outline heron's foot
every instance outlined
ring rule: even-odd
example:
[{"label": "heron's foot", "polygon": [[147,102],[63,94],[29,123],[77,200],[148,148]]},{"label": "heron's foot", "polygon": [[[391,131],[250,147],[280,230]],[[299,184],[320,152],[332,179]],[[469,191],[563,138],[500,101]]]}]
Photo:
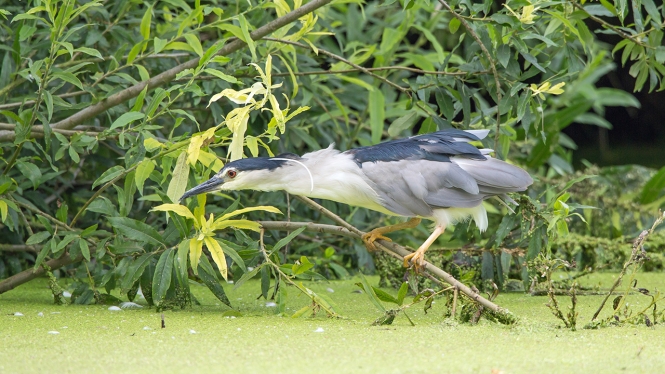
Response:
[{"label": "heron's foot", "polygon": [[418,272],[423,269],[425,261],[424,257],[425,251],[426,253],[426,248],[420,248],[412,253],[404,257],[404,267],[409,267],[413,266],[414,270]]},{"label": "heron's foot", "polygon": [[374,243],[377,240],[393,241],[391,239],[383,235],[379,229],[375,229],[367,233],[362,236],[362,240],[365,245],[370,252],[373,252],[378,250]]}]

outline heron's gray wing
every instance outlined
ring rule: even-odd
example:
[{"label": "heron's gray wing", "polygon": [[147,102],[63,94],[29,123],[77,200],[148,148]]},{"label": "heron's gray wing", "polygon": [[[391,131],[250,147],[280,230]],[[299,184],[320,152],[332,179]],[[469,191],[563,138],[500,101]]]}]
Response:
[{"label": "heron's gray wing", "polygon": [[458,157],[454,157],[452,161],[474,178],[478,184],[480,192],[485,194],[496,195],[512,192],[523,191],[533,183],[531,176],[523,169],[500,160],[489,157],[483,161],[474,160]]},{"label": "heron's gray wing", "polygon": [[397,214],[408,216],[431,216],[433,208],[462,207],[470,207],[477,206],[483,199],[485,195],[479,193],[479,187],[474,179],[466,172],[456,164],[449,162],[440,162],[424,160],[403,160],[391,162],[367,162],[362,164],[362,170],[380,197],[384,206]]},{"label": "heron's gray wing", "polygon": [[409,138],[390,141],[371,146],[356,148],[344,152],[351,155],[356,163],[361,167],[368,162],[391,162],[405,160],[424,160],[446,162],[450,162],[450,157],[457,156],[480,160],[484,160],[485,156],[478,149],[467,142],[477,140],[486,135],[486,131],[469,132],[460,130],[450,129],[433,133],[415,136]]}]

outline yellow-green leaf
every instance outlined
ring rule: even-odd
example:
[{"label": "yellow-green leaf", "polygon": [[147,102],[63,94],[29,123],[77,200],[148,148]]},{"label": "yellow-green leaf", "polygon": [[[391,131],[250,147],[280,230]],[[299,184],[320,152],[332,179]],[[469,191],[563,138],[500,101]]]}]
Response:
[{"label": "yellow-green leaf", "polygon": [[[150,37],[150,30],[153,6],[151,5],[146,11],[142,19],[140,26],[140,32],[143,37],[144,40],[148,40]],[[148,44],[144,44],[144,50],[146,45]]]},{"label": "yellow-green leaf", "polygon": [[258,144],[258,138],[257,138],[253,136],[247,136],[245,140],[246,142],[247,147],[250,151],[253,157],[258,157],[258,151],[259,153]]},{"label": "yellow-green leaf", "polygon": [[192,49],[199,57],[203,56],[203,49],[199,39],[196,35],[190,34],[185,34],[184,36],[187,42],[187,43]]},{"label": "yellow-green leaf", "polygon": [[178,158],[173,173],[172,178],[169,184],[167,191],[167,196],[170,198],[171,202],[177,202],[184,193],[186,189],[187,182],[189,173],[189,165],[187,162],[187,152],[182,152]]},{"label": "yellow-green leaf", "polygon": [[164,50],[179,50],[184,51],[195,52],[189,44],[182,42],[178,42],[174,41],[167,44],[164,48]]},{"label": "yellow-green leaf", "polygon": [[191,211],[187,207],[183,205],[177,204],[163,204],[158,206],[151,209],[150,211],[154,211],[173,212],[183,217],[188,218],[195,220],[195,218]]},{"label": "yellow-green leaf", "polygon": [[224,279],[227,280],[227,264],[224,253],[219,243],[211,236],[207,236],[204,238],[206,246],[211,254],[214,261],[216,263],[221,274]]},{"label": "yellow-green leaf", "polygon": [[158,37],[155,37],[154,40],[154,52],[157,53],[161,52],[167,44],[168,42],[168,40],[162,39]]},{"label": "yellow-green leaf", "polygon": [[153,138],[146,138],[144,141],[144,146],[146,150],[150,152],[155,150],[156,149],[164,147],[164,145],[157,140]]},{"label": "yellow-green leaf", "polygon": [[187,151],[187,155],[189,164],[193,166],[195,165],[199,157],[200,149],[205,139],[201,136],[194,136],[191,140]]},{"label": "yellow-green leaf", "polygon": [[8,206],[6,202],[2,200],[0,200],[0,216],[2,220],[2,222],[5,222],[8,212]]},{"label": "yellow-green leaf", "polygon": [[230,218],[247,212],[256,211],[265,211],[273,213],[282,214],[279,209],[272,206],[256,206],[254,207],[250,207],[237,210],[226,214],[216,220],[216,223],[226,220]]},{"label": "yellow-green leaf", "polygon": [[141,195],[143,195],[143,188],[145,180],[150,176],[155,167],[155,161],[148,159],[144,159],[137,167],[134,181],[138,190]]},{"label": "yellow-green leaf", "polygon": [[256,222],[247,220],[224,220],[226,221],[216,222],[209,228],[212,230],[220,230],[228,227],[232,227],[240,229],[247,229],[258,232],[260,231],[260,224]]},{"label": "yellow-green leaf", "polygon": [[195,239],[191,239],[189,245],[190,264],[195,274],[198,275],[198,265],[201,255],[202,251],[203,241]]}]

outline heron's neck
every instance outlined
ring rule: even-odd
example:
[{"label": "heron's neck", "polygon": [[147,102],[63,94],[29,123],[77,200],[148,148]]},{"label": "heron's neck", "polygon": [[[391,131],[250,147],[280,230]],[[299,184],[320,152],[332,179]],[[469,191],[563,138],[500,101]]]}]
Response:
[{"label": "heron's neck", "polygon": [[282,168],[289,168],[280,173],[283,177],[276,181],[281,185],[277,189],[282,189],[292,194],[335,201],[347,204],[381,211],[385,210],[378,203],[379,198],[351,156],[330,148],[306,154],[298,161],[302,163],[290,162]]}]

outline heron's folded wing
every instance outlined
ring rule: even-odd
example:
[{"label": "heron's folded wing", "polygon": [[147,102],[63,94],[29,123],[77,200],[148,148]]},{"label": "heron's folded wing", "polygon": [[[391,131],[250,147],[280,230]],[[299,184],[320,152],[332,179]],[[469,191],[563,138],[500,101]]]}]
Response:
[{"label": "heron's folded wing", "polygon": [[479,193],[479,187],[474,179],[460,167],[453,163],[422,160],[402,160],[391,162],[367,162],[362,165],[362,171],[371,182],[386,208],[400,215],[414,215],[427,217],[431,216],[433,208],[464,207],[477,206],[485,196]]},{"label": "heron's folded wing", "polygon": [[455,157],[451,161],[458,165],[477,181],[480,192],[495,195],[511,192],[524,191],[527,187],[533,183],[531,176],[523,169],[500,160],[488,157],[487,160],[481,161],[473,160],[459,157]]}]

